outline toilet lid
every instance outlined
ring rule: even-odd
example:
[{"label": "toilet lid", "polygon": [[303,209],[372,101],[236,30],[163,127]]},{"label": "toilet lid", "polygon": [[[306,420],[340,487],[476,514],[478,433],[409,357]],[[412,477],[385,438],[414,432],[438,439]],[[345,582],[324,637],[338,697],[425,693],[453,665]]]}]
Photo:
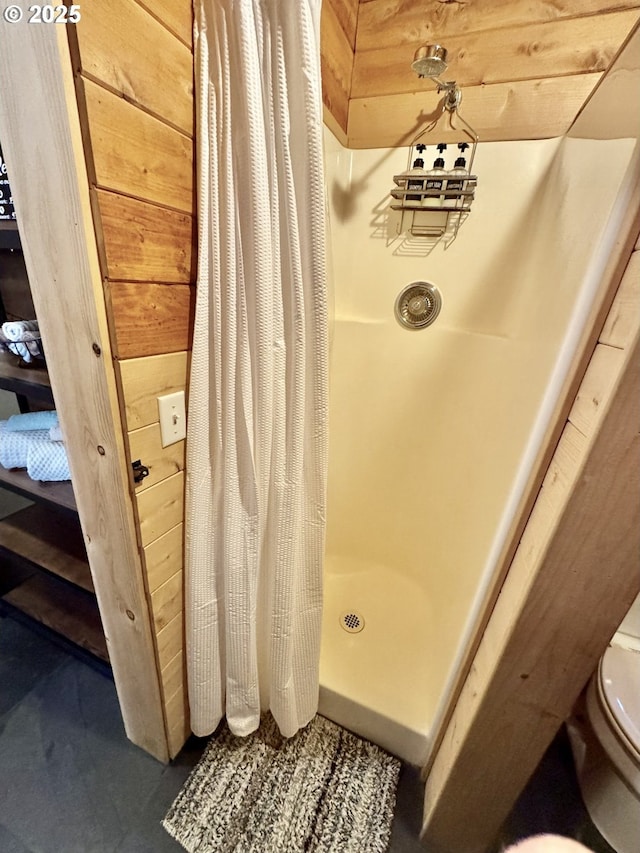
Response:
[{"label": "toilet lid", "polygon": [[600,682],[603,697],[613,718],[636,750],[640,755],[640,652],[619,647],[614,645],[609,647],[603,656],[600,669]]}]

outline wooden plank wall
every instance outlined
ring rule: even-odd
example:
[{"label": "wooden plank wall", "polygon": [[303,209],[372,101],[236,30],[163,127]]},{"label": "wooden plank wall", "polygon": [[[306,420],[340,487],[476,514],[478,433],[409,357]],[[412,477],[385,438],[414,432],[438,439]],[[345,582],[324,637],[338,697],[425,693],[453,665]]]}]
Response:
[{"label": "wooden plank wall", "polygon": [[343,143],[346,142],[348,116],[359,4],[357,0],[325,0],[322,4],[321,25],[321,63],[323,99],[326,108],[325,119]]},{"label": "wooden plank wall", "polygon": [[162,700],[170,756],[177,754],[189,732],[184,663],[183,596],[184,441],[165,448],[161,447],[157,396],[186,388],[188,357],[191,341],[195,275],[194,119],[192,24],[191,0],[142,2],[135,0],[104,0],[84,6],[81,23],[69,31],[104,288],[130,463],[139,459],[151,472],[139,485],[130,480],[137,516],[137,535],[145,569],[146,590],[154,627],[158,670],[161,674]]},{"label": "wooden plank wall", "polygon": [[[479,0],[463,3],[441,2],[425,3],[420,0],[360,0],[355,55],[351,85],[347,135],[350,148],[401,146],[424,124],[439,101],[433,82],[419,79],[410,68],[416,48],[425,43],[440,43],[449,50],[449,68],[443,79],[456,81],[463,89],[462,113],[484,141],[551,137],[563,134],[639,19],[640,0],[562,0],[558,2],[519,0],[507,3]],[[449,141],[455,134],[442,132],[442,141]]]},{"label": "wooden plank wall", "polygon": [[[123,720],[128,737],[162,761],[168,758],[167,738],[155,652],[155,643],[137,541],[133,504],[127,491],[129,474],[120,415],[120,407],[97,252],[85,158],[68,44],[64,28],[19,26],[2,43],[0,54],[0,120],[4,150],[8,155],[33,302],[48,349],[48,372],[65,439],[79,515],[104,631],[100,640],[95,613],[83,612],[91,626],[92,648],[103,655],[105,638],[121,704]],[[76,619],[65,626],[82,641],[89,639]],[[38,591],[47,600],[54,590],[38,582]],[[37,615],[47,623],[49,618],[48,608]]]},{"label": "wooden plank wall", "polygon": [[637,392],[640,379],[640,245],[638,241],[607,317],[503,587],[426,782],[423,837],[430,849],[478,853],[490,846],[514,802],[596,666],[597,661],[640,588],[637,559],[640,542],[640,399]]}]

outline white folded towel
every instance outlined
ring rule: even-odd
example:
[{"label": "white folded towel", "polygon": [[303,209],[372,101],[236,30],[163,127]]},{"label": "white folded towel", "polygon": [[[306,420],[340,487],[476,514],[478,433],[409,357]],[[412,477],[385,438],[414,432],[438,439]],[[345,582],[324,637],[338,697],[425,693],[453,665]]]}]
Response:
[{"label": "white folded towel", "polygon": [[3,323],[0,332],[0,344],[14,354],[20,356],[26,363],[30,363],[34,357],[43,357],[40,334],[37,320],[17,321]]},{"label": "white folded towel", "polygon": [[33,480],[44,481],[62,481],[71,479],[66,451],[63,443],[52,441],[48,439],[36,440],[30,444],[27,455],[27,473]]},{"label": "white folded towel", "polygon": [[59,423],[57,423],[49,428],[49,436],[50,440],[55,441],[63,442],[64,438]]},{"label": "white folded towel", "polygon": [[27,412],[10,416],[6,422],[6,431],[33,430],[49,430],[54,426],[58,424],[58,418],[56,410],[45,410],[41,411]]},{"label": "white folded towel", "polygon": [[34,442],[49,441],[49,430],[32,430],[10,431],[6,430],[6,421],[1,421],[0,426],[0,465],[7,469],[20,468],[26,468],[29,450]]},{"label": "white folded towel", "polygon": [[22,320],[16,321],[6,322],[2,324],[2,330],[4,334],[10,341],[19,342],[27,340],[34,340],[33,336],[26,337],[25,333],[39,332],[38,320]]},{"label": "white folded towel", "polygon": [[30,363],[34,357],[42,357],[43,355],[38,342],[34,341],[24,342],[11,342],[6,345],[9,351],[16,355],[20,356],[26,363]]}]

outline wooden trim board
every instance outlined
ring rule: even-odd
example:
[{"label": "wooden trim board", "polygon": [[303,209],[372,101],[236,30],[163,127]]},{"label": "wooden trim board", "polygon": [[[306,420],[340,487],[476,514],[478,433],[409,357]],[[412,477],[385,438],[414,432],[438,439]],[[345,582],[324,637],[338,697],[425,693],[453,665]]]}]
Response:
[{"label": "wooden trim board", "polygon": [[169,757],[151,623],[136,538],[133,511],[100,271],[69,47],[64,27],[0,24],[12,30],[0,53],[0,136],[10,169],[13,191],[34,304],[44,337],[49,341],[48,362],[51,384],[67,446],[68,455],[87,551],[127,735],[134,742],[163,761]]},{"label": "wooden trim board", "polygon": [[640,247],[637,243],[626,270],[612,307],[608,315],[599,339],[601,343],[617,347],[626,347],[634,335],[636,319],[640,314],[640,289],[638,285],[640,278]]},{"label": "wooden trim board", "polygon": [[[635,335],[628,348],[606,354],[598,347],[570,415],[582,428],[567,422],[539,494],[426,781],[423,838],[431,850],[480,853],[492,843],[504,819],[562,722],[566,719],[599,658],[640,587],[636,556],[640,547],[640,401],[637,391],[640,380],[640,331],[637,317]],[[584,399],[594,392],[597,417],[585,416]]]}]

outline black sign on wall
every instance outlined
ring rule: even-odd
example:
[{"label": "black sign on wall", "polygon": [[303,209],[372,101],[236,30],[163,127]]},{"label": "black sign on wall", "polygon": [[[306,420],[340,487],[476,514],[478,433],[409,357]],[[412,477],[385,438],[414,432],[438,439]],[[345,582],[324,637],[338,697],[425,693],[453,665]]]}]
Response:
[{"label": "black sign on wall", "polygon": [[15,220],[16,218],[12,195],[7,174],[6,164],[2,155],[2,151],[0,146],[0,221],[5,220]]}]

